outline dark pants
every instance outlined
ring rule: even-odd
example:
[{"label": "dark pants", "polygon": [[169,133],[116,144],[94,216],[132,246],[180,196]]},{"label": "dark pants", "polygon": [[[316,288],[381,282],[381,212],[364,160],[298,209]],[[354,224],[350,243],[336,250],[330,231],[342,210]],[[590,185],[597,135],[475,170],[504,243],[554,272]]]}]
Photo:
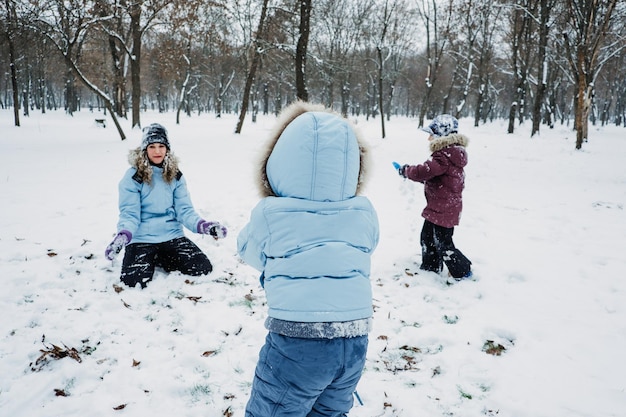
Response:
[{"label": "dark pants", "polygon": [[460,252],[455,246],[452,239],[454,228],[448,228],[437,225],[425,219],[422,230],[420,240],[422,251],[422,262],[420,269],[440,273],[443,269],[444,262],[451,276],[455,278],[461,278],[466,276],[471,270],[471,261]]},{"label": "dark pants", "polygon": [[210,273],[213,267],[206,255],[192,241],[185,237],[175,239],[160,243],[134,243],[126,246],[121,272],[121,281],[133,288],[138,282],[143,289],[152,278],[156,267],[162,267],[166,272],[179,271],[186,275],[196,276]]},{"label": "dark pants", "polygon": [[353,395],[362,373],[365,362],[368,343],[368,336],[348,338],[320,339],[293,338],[270,332],[260,352],[253,382],[251,395],[246,407],[245,417],[333,417],[346,416],[353,404]]}]

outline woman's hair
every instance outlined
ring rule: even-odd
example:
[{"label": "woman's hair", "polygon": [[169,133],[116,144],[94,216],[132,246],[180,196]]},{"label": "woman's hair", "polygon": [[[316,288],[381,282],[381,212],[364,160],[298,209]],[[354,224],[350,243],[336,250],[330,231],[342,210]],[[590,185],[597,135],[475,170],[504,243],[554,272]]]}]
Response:
[{"label": "woman's hair", "polygon": [[[152,167],[146,151],[139,148],[134,149],[129,152],[128,160],[131,166],[135,167],[137,169],[137,173],[144,183],[150,185],[152,181]],[[169,184],[177,177],[179,169],[178,168],[178,159],[172,152],[168,150],[165,156],[162,167],[163,169],[163,178],[165,182]]]}]

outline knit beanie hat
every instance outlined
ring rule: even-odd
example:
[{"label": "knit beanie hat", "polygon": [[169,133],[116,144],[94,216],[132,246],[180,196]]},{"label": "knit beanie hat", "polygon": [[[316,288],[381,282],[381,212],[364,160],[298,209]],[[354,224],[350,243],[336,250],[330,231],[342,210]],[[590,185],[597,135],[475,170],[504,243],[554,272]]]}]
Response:
[{"label": "knit beanie hat", "polygon": [[167,130],[161,125],[157,123],[153,123],[148,126],[142,129],[142,139],[141,150],[144,151],[151,144],[158,143],[162,144],[166,146],[169,151],[170,147]]},{"label": "knit beanie hat", "polygon": [[453,133],[458,133],[458,120],[454,117],[445,113],[434,118],[432,122],[428,126],[420,129],[430,134],[435,138],[448,136]]}]

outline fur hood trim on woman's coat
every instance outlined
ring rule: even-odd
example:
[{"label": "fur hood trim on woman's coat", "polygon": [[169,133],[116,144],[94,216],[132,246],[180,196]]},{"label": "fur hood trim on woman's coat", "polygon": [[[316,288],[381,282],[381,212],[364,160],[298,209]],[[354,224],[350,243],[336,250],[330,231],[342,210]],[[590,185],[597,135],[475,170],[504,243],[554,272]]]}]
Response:
[{"label": "fur hood trim on woman's coat", "polygon": [[308,112],[318,112],[332,114],[344,120],[350,127],[353,131],[356,137],[359,149],[360,162],[356,195],[358,195],[362,189],[367,177],[367,168],[370,163],[368,150],[361,133],[352,122],[342,116],[338,113],[320,104],[316,104],[300,101],[296,101],[283,109],[279,115],[275,125],[267,141],[265,148],[260,154],[257,170],[258,188],[259,194],[263,197],[276,196],[275,192],[272,188],[268,179],[267,168],[268,161],[278,141],[288,125],[301,115]]},{"label": "fur hood trim on woman's coat", "polygon": [[[137,170],[136,176],[141,179],[141,181],[147,184],[151,184],[152,180],[153,167],[148,158],[146,151],[142,151],[141,147],[139,147],[130,151],[128,157],[129,164]],[[162,165],[163,175],[163,180],[168,184],[181,175],[178,167],[178,159],[169,149]]]}]

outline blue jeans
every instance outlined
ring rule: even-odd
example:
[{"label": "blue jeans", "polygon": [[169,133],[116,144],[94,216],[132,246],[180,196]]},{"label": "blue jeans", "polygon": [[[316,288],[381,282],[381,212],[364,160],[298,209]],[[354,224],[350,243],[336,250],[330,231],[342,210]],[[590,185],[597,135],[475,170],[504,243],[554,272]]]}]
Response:
[{"label": "blue jeans", "polygon": [[278,417],[282,416],[297,417],[345,416],[353,406],[353,395],[364,368],[368,342],[368,336],[350,338],[316,339],[292,338],[269,332],[265,343],[260,352],[252,387],[252,391],[245,413],[245,417]]}]

